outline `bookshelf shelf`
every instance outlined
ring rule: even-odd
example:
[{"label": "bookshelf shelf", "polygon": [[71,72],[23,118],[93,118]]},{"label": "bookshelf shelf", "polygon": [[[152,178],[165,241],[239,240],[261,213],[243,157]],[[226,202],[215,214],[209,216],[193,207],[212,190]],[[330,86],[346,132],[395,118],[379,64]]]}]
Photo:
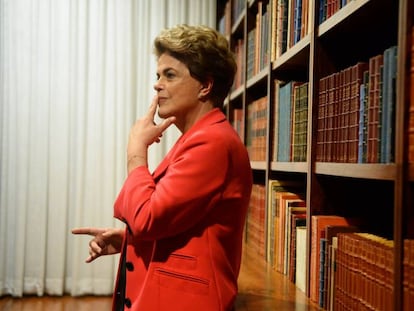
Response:
[{"label": "bookshelf shelf", "polygon": [[265,171],[267,169],[267,165],[265,161],[251,161],[251,165],[252,169],[257,170],[261,170]]},{"label": "bookshelf shelf", "polygon": [[230,94],[230,100],[235,100],[243,95],[244,89],[244,85],[242,85],[239,87]]},{"label": "bookshelf shelf", "polygon": [[308,169],[308,163],[306,162],[271,162],[271,170],[274,171],[290,172],[303,173],[307,173]]},{"label": "bookshelf shelf", "polygon": [[247,89],[254,87],[256,85],[261,83],[262,82],[266,82],[268,73],[269,73],[269,69],[267,65],[265,68],[264,68],[257,74],[248,80],[246,86]]},{"label": "bookshelf shelf", "polygon": [[365,164],[343,163],[338,163],[316,162],[315,165],[315,173],[318,174],[347,177],[358,178],[370,179],[383,180],[395,180],[396,176],[396,168],[395,164]]},{"label": "bookshelf shelf", "polygon": [[[344,297],[377,310],[401,310],[409,308],[404,302],[414,298],[414,269],[406,264],[411,251],[404,251],[404,246],[414,239],[414,128],[414,121],[414,0],[221,0],[216,4],[232,8],[226,12],[239,11],[230,28],[229,42],[236,51],[242,41],[243,51],[239,67],[243,69],[241,83],[230,95],[226,105],[227,114],[232,121],[236,113],[243,116],[244,130],[240,134],[252,154],[251,163],[255,183],[246,229],[246,241],[260,257],[278,272],[284,274],[315,303],[328,310],[333,310],[333,302],[326,299],[334,294],[330,282],[336,282],[328,267],[321,268],[316,263],[325,259],[340,263],[346,256],[335,260],[316,251],[320,232],[318,220],[332,215],[348,222],[358,221],[355,227],[381,241],[382,248],[375,253],[387,252],[387,259],[393,259],[383,266],[387,280],[380,279],[386,286],[377,291],[387,300],[367,301],[373,297],[353,297],[346,287],[341,289],[343,297],[336,297],[344,309],[354,309]],[[373,241],[360,233],[349,237],[336,236],[338,243],[352,243],[370,246]],[[302,216],[290,214],[289,199],[283,199],[288,192],[307,207]],[[291,239],[296,243],[296,224],[303,224],[300,234],[304,257],[296,258],[294,267],[289,259],[296,254]],[[331,237],[326,241],[327,253],[340,256],[346,244],[335,246]],[[299,273],[300,280],[296,283],[291,270]],[[217,20],[223,21],[221,14]]]},{"label": "bookshelf shelf", "polygon": [[301,69],[309,63],[309,55],[310,39],[310,35],[308,34],[296,44],[273,62],[273,69],[280,71],[286,68],[301,68]]}]

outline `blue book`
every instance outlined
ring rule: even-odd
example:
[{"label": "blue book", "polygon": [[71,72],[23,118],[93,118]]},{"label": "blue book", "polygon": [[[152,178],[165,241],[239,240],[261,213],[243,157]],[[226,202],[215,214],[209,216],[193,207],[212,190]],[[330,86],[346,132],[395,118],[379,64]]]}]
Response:
[{"label": "blue book", "polygon": [[327,241],[326,238],[321,238],[320,241],[320,267],[319,276],[320,274],[319,283],[319,299],[318,303],[320,307],[324,308],[325,295],[326,291],[325,276],[325,261],[326,245]]},{"label": "blue book", "polygon": [[281,13],[280,11],[282,18],[282,27],[281,54],[282,54],[287,51],[288,47],[287,46],[288,30],[289,16],[289,4],[288,0],[280,0],[281,2]]},{"label": "blue book", "polygon": [[368,87],[368,81],[369,77],[368,75],[368,71],[364,71],[363,82],[360,86],[360,108],[359,113],[358,146],[358,163],[366,163],[366,159],[367,137],[367,119]]},{"label": "blue book", "polygon": [[382,110],[381,119],[381,130],[380,163],[390,163],[394,161],[394,141],[393,137],[395,132],[395,89],[397,53],[397,46],[392,46],[384,51],[384,69],[382,89],[382,93],[383,95],[381,105]]},{"label": "blue book", "polygon": [[280,162],[290,162],[291,138],[291,118],[292,120],[291,111],[291,107],[292,81],[281,86],[279,90],[278,115],[278,137],[277,160]]},{"label": "blue book", "polygon": [[301,33],[302,23],[301,19],[302,11],[302,0],[295,0],[294,17],[294,44],[300,41],[301,37]]},{"label": "blue book", "polygon": [[327,0],[320,0],[319,7],[319,24],[323,23],[326,19],[326,10]]}]

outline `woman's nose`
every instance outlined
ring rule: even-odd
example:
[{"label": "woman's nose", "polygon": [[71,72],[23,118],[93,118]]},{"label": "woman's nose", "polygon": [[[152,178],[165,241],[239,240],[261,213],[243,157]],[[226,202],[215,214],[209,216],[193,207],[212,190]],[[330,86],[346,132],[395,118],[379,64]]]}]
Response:
[{"label": "woman's nose", "polygon": [[159,82],[158,80],[156,83],[155,81],[154,87],[153,85],[154,90],[158,92],[159,91],[163,88],[162,87],[160,83]]}]

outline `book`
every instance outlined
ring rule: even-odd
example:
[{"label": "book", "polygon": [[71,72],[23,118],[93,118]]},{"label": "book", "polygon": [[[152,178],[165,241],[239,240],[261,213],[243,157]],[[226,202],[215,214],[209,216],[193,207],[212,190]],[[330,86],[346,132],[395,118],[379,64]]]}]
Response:
[{"label": "book", "polygon": [[381,128],[380,151],[380,163],[389,163],[394,162],[394,146],[395,124],[396,83],[397,55],[397,46],[392,46],[385,50],[383,55],[384,63],[384,70],[382,88],[381,115]]},{"label": "book", "polygon": [[327,311],[333,311],[334,309],[333,304],[334,306],[335,296],[335,286],[336,264],[336,254],[338,246],[338,239],[336,236],[332,238],[332,242],[331,246],[328,246],[328,251],[330,254],[330,258],[329,262],[331,274],[330,272],[329,277],[329,285],[327,297],[328,302],[327,305]]},{"label": "book", "polygon": [[306,226],[306,213],[302,213],[298,212],[300,213],[293,213],[291,216],[291,229],[290,248],[289,267],[288,272],[288,276],[289,280],[293,283],[296,283],[295,277],[296,275],[296,255],[297,257],[296,248],[296,228],[302,226]]},{"label": "book", "polygon": [[278,138],[279,132],[278,128],[279,102],[279,89],[280,82],[276,79],[273,84],[274,90],[273,100],[274,100],[273,118],[273,122],[274,126],[272,127],[272,131],[271,135],[272,139],[272,158],[271,158],[274,162],[278,160],[278,145],[279,143]]},{"label": "book", "polygon": [[291,215],[298,213],[302,213],[300,214],[306,213],[306,203],[304,199],[287,199],[286,202],[286,210],[285,219],[284,246],[283,259],[284,257],[284,266],[283,273],[287,276],[289,273],[290,253],[291,227],[292,229],[291,222]]},{"label": "book", "polygon": [[307,256],[306,255],[307,230],[307,226],[300,226],[296,228],[296,262],[295,283],[297,288],[303,292],[306,292],[306,260]]},{"label": "book", "polygon": [[364,108],[362,100],[364,100],[364,96],[365,92],[363,78],[364,72],[368,70],[368,64],[365,62],[360,62],[351,67],[350,103],[349,126],[349,138],[348,161],[346,162],[353,163],[358,163],[358,157],[360,137],[363,133],[362,134],[361,122],[364,122],[364,116],[360,114],[365,114]]},{"label": "book", "polygon": [[336,86],[337,74],[333,73],[327,77],[327,90],[326,88],[327,96],[326,108],[325,115],[326,119],[325,126],[325,144],[326,144],[324,157],[324,161],[329,162],[334,162],[336,155],[335,148],[335,144],[336,116],[335,117],[336,109],[335,97],[336,91]]},{"label": "book", "polygon": [[368,95],[369,71],[365,70],[363,73],[363,78],[362,83],[360,86],[360,104],[359,117],[358,140],[358,156],[357,163],[367,163],[367,115]]},{"label": "book", "polygon": [[328,77],[324,77],[319,80],[318,110],[317,117],[316,150],[316,161],[325,161],[326,157],[327,125],[327,105],[328,101],[327,97]]},{"label": "book", "polygon": [[382,74],[381,74],[383,63],[383,54],[379,54],[374,56],[369,59],[369,74],[368,97],[367,129],[367,163],[378,163],[379,161],[380,128],[380,112],[381,90],[381,78]]},{"label": "book", "polygon": [[323,308],[324,308],[325,293],[325,268],[324,270],[325,262],[325,255],[326,249],[325,251],[326,245],[326,239],[324,235],[324,232],[322,232],[321,237],[319,241],[320,248],[319,259],[320,270],[319,273],[319,296],[318,305]]},{"label": "book", "polygon": [[307,160],[307,130],[308,108],[308,82],[295,85],[294,90],[295,94],[293,114],[293,129],[292,156],[292,160],[295,162],[303,162]]},{"label": "book", "polygon": [[277,143],[278,141],[277,154],[277,161],[282,162],[289,162],[291,159],[291,123],[292,102],[291,100],[292,96],[293,82],[288,82],[288,83],[281,85],[278,92],[279,96],[278,101],[278,121],[277,119],[278,136]]}]

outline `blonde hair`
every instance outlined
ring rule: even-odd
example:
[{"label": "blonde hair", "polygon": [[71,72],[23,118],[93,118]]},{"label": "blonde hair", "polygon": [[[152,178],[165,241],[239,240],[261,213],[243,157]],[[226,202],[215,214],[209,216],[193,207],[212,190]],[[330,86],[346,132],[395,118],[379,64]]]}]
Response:
[{"label": "blonde hair", "polygon": [[202,83],[213,80],[213,86],[209,97],[213,102],[216,107],[222,107],[224,99],[228,94],[233,83],[237,67],[234,56],[229,47],[227,39],[217,31],[207,26],[190,26],[185,24],[181,24],[169,29],[165,29],[154,39],[154,52],[157,58],[166,53],[177,59],[186,65],[189,69],[191,76]]}]

